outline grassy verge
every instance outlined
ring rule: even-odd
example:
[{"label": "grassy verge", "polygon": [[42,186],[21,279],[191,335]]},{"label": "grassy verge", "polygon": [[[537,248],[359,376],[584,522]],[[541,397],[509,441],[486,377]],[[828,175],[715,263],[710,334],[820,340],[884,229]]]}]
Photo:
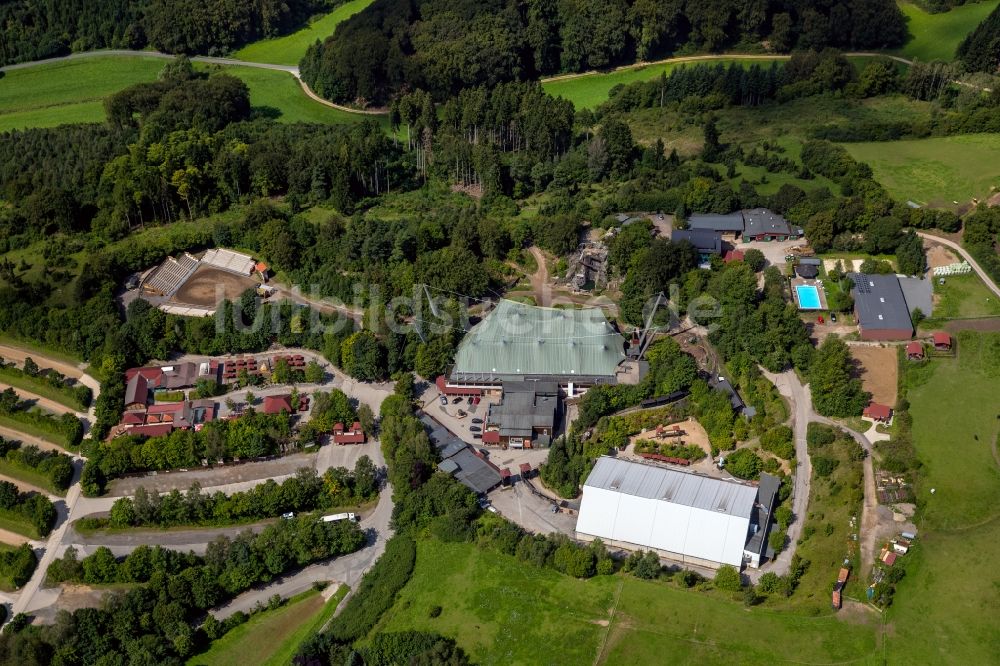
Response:
[{"label": "grassy verge", "polygon": [[912,37],[899,52],[902,56],[927,62],[933,60],[952,61],[955,56],[956,49],[965,36],[975,29],[998,4],[997,0],[986,0],[979,2],[971,2],[942,13],[932,14],[913,4],[906,2],[900,2],[900,7],[907,19],[909,32]]},{"label": "grassy verge", "polygon": [[40,535],[35,527],[25,519],[18,515],[0,508],[0,528],[12,532],[25,536],[31,539],[41,539]]},{"label": "grassy verge", "polygon": [[188,660],[188,666],[210,665],[215,666],[241,666],[248,663],[263,664],[289,664],[299,644],[317,631],[331,616],[349,588],[342,585],[336,594],[326,603],[318,592],[311,590],[291,598],[280,608],[255,614],[249,621],[233,629],[211,644],[209,650]]},{"label": "grassy verge", "polygon": [[349,0],[327,14],[314,19],[305,27],[293,33],[281,37],[263,40],[250,44],[236,52],[233,57],[244,61],[259,62],[287,65],[298,65],[308,47],[318,40],[322,41],[333,34],[337,26],[343,21],[366,8],[374,0]]},{"label": "grassy verge", "polygon": [[915,201],[938,207],[954,207],[953,201],[966,204],[974,197],[982,199],[988,197],[1000,178],[1000,134],[976,134],[901,141],[842,144],[854,158],[871,165],[876,179],[896,198]]},{"label": "grassy verge", "polygon": [[16,412],[15,415],[5,414],[0,414],[0,426],[8,428],[24,434],[36,437],[42,440],[53,444],[69,451],[77,449],[77,447],[71,445],[69,439],[62,435],[38,426],[33,422],[27,421],[17,418],[16,414],[25,414],[25,412]]},{"label": "grassy verge", "polygon": [[61,389],[54,386],[43,379],[25,374],[16,368],[2,367],[0,371],[0,382],[28,391],[38,396],[46,398],[77,411],[86,411],[87,406],[77,399],[72,389],[68,386]]},{"label": "grassy verge", "polygon": [[[0,345],[5,345],[17,348],[35,355],[36,360],[43,361],[47,358],[58,361],[64,362],[75,366],[81,363],[82,359],[74,356],[66,352],[41,345],[36,341],[28,340],[10,335],[6,333],[0,332]],[[6,256],[12,259],[12,255],[9,252]]]},{"label": "grassy verge", "polygon": [[923,465],[917,487],[919,544],[887,614],[887,646],[890,654],[922,654],[927,661],[958,663],[985,663],[994,661],[1000,642],[993,615],[985,610],[993,607],[1000,578],[994,563],[1000,553],[1000,516],[995,499],[1000,493],[1000,469],[992,451],[1000,426],[1000,394],[995,390],[1000,373],[1000,335],[964,333],[960,336],[958,359],[933,358],[919,380],[908,386],[914,445]]},{"label": "grassy verge", "polygon": [[4,458],[0,458],[0,474],[43,489],[54,495],[65,496],[66,491],[60,490],[53,486],[48,477],[34,470],[17,465]]},{"label": "grassy verge", "polygon": [[[762,607],[747,609],[740,603],[658,582],[649,582],[622,575],[579,580],[521,562],[514,557],[484,552],[472,545],[423,540],[418,543],[417,565],[412,578],[373,632],[414,630],[437,632],[457,640],[475,663],[615,664],[632,663],[769,663],[792,660],[814,664],[869,659],[877,647],[874,629],[866,623],[844,623],[832,616],[814,617]],[[435,605],[444,607],[439,616],[431,617],[430,611]]]}]

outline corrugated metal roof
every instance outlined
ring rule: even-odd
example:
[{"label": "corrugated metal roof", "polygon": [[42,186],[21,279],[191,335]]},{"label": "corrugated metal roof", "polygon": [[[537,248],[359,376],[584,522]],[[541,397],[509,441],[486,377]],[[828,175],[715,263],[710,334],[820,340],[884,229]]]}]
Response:
[{"label": "corrugated metal roof", "polygon": [[457,349],[453,375],[476,374],[507,377],[531,375],[570,376],[614,376],[618,365],[625,359],[624,339],[610,324],[599,308],[565,309],[535,307],[503,299],[493,311],[469,331]]},{"label": "corrugated metal roof", "polygon": [[919,308],[926,317],[930,317],[933,313],[933,292],[931,280],[927,279],[904,277],[899,277],[898,280],[909,312]]},{"label": "corrugated metal roof", "polygon": [[757,496],[757,488],[742,484],[609,457],[600,457],[585,483],[585,487],[594,487],[649,499],[653,499],[749,519]]},{"label": "corrugated metal roof", "polygon": [[706,229],[718,231],[738,232],[742,232],[744,228],[744,223],[743,214],[739,211],[729,214],[692,214],[688,220],[688,227],[691,229]]},{"label": "corrugated metal roof", "polygon": [[898,278],[894,275],[853,273],[849,274],[855,285],[852,294],[854,298],[859,325],[864,329],[908,329],[912,332],[912,324],[909,311]]}]

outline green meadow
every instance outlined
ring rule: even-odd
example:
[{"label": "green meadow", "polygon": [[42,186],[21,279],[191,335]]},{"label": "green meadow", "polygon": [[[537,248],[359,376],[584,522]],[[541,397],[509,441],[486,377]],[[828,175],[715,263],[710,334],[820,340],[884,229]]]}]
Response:
[{"label": "green meadow", "polygon": [[907,19],[907,25],[911,38],[898,53],[905,57],[926,62],[934,60],[949,61],[954,59],[956,50],[961,41],[984,20],[997,5],[1000,0],[984,0],[979,2],[971,2],[942,13],[932,14],[911,3],[899,2],[900,7]]}]

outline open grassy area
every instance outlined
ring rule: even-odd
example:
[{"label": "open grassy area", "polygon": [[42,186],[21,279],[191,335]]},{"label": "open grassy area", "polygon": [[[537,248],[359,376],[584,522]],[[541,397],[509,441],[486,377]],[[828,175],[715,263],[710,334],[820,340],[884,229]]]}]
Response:
[{"label": "open grassy area", "polygon": [[250,44],[236,52],[233,57],[246,61],[271,63],[286,65],[298,65],[308,47],[317,40],[321,41],[332,35],[337,25],[370,5],[373,0],[348,0],[331,12],[320,17],[316,17],[305,27],[291,34],[276,38],[263,40]]},{"label": "open grassy area", "polygon": [[340,601],[346,595],[348,587],[342,585],[327,603],[317,591],[311,590],[296,596],[276,610],[261,612],[212,643],[209,650],[188,660],[188,666],[242,666],[249,663],[275,666],[289,664],[300,643],[319,630],[333,614]]},{"label": "open grassy area", "polygon": [[949,319],[1000,316],[1000,302],[976,274],[947,276],[944,285],[940,284],[940,278],[935,278],[933,286],[936,298],[933,321]]},{"label": "open grassy area", "polygon": [[914,140],[842,144],[854,158],[867,163],[872,167],[876,178],[894,197],[940,207],[953,207],[953,200],[965,205],[974,197],[982,199],[991,195],[991,187],[1000,187],[1000,134],[976,134]]},{"label": "open grassy area", "polygon": [[1000,649],[1000,636],[994,610],[1000,576],[994,564],[1000,552],[1000,512],[995,501],[1000,492],[1000,471],[993,450],[1000,425],[1000,393],[995,389],[1000,375],[1000,334],[961,334],[958,359],[933,359],[929,368],[912,376],[920,379],[909,387],[914,443],[924,467],[916,489],[921,512],[919,543],[887,616],[887,646],[890,654],[922,655],[926,663],[991,663]]},{"label": "open grassy area", "polygon": [[117,91],[139,82],[154,80],[165,63],[163,59],[139,57],[126,58],[108,57],[93,58],[55,63],[9,72],[0,80],[0,131],[30,127],[46,127],[69,123],[102,121],[105,117],[102,99]]},{"label": "open grassy area", "polygon": [[0,529],[23,535],[31,539],[39,539],[40,536],[35,526],[26,519],[5,509],[0,509]]},{"label": "open grassy area", "polygon": [[[83,122],[102,122],[105,118],[103,99],[130,85],[154,80],[167,61],[157,58],[108,56],[58,63],[9,72],[0,82],[0,131]],[[356,122],[373,117],[345,112],[325,106],[309,98],[292,75],[281,71],[231,66],[223,70],[242,79],[247,84],[254,109],[281,122],[297,122],[336,123]],[[377,120],[387,127],[387,117],[377,115]],[[198,64],[199,69],[219,67]]]},{"label": "open grassy area", "polygon": [[[0,426],[8,428],[24,434],[33,436],[63,448],[67,450],[71,449],[69,442],[65,436],[37,426],[32,422],[6,414],[0,414]],[[32,409],[39,411],[44,411],[37,408]],[[15,414],[22,413],[26,412],[15,412]]]},{"label": "open grassy area", "polygon": [[913,4],[905,2],[899,3],[901,9],[907,18],[907,25],[911,38],[898,53],[912,59],[918,59],[924,62],[934,60],[950,61],[954,59],[956,49],[965,36],[978,26],[997,5],[999,0],[984,0],[980,2],[972,2],[943,13],[931,14]]},{"label": "open grassy area", "polygon": [[[874,626],[844,622],[828,614],[816,617],[759,607],[750,609],[716,596],[625,576],[597,577],[584,582],[522,563],[511,557],[483,552],[468,544],[448,544],[426,539],[418,543],[418,558],[414,575],[375,631],[421,630],[438,632],[456,639],[477,664],[543,663],[547,664],[700,663],[769,663],[792,660],[804,663],[827,663],[865,659],[877,649]],[[440,617],[431,618],[428,611],[436,605],[444,606]]]}]

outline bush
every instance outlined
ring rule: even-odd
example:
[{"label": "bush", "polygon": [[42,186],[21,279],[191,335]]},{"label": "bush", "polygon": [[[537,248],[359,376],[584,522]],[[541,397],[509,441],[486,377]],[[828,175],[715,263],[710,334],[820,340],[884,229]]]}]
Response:
[{"label": "bush", "polygon": [[15,587],[20,588],[29,581],[37,565],[37,558],[31,546],[26,543],[11,551],[0,551],[0,578],[9,578]]},{"label": "bush", "polygon": [[761,436],[760,442],[763,449],[772,453],[785,460],[789,460],[795,456],[793,440],[793,432],[791,428],[787,426],[778,426],[769,430]]},{"label": "bush", "polygon": [[725,469],[734,476],[742,479],[749,480],[758,478],[763,466],[763,461],[752,449],[742,448],[725,457]]},{"label": "bush", "polygon": [[0,481],[0,515],[16,522],[24,524],[32,529],[41,537],[45,537],[51,532],[57,517],[57,512],[52,502],[46,497],[38,493],[30,492],[20,493],[15,485],[8,481]]},{"label": "bush", "polygon": [[714,580],[715,587],[721,590],[734,593],[740,591],[743,586],[741,576],[738,570],[730,565],[721,565],[717,571]]},{"label": "bush", "polygon": [[43,451],[34,445],[22,446],[19,442],[9,441],[0,438],[0,456],[4,457],[9,464],[20,469],[36,472],[46,477],[53,488],[58,491],[62,492],[67,490],[71,484],[73,473],[72,457],[53,451]]}]

